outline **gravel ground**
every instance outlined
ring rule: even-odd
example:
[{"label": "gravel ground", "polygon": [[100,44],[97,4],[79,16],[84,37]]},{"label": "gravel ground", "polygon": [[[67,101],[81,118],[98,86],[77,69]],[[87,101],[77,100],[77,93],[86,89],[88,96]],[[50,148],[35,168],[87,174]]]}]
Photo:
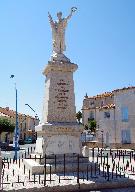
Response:
[{"label": "gravel ground", "polygon": [[[29,173],[27,169],[26,169],[24,174],[24,166],[22,160],[20,162],[20,169],[19,166],[19,160],[17,164],[12,162],[9,164],[9,168],[7,162],[5,165],[4,171],[3,182],[8,184],[3,184],[3,189],[7,191],[10,190],[14,189],[15,190],[25,188],[27,189],[36,187],[40,188],[44,187],[44,175],[35,175],[35,184],[34,181],[34,176],[32,175],[31,174],[29,179]],[[69,174],[64,177],[61,173],[61,175],[51,174],[51,177],[49,174],[45,176],[47,181],[46,181],[45,185],[50,187],[55,186],[60,186],[73,185],[73,186],[77,184],[77,175],[75,174]],[[115,164],[118,164],[118,160],[120,165],[122,174],[126,173],[125,174],[126,178],[125,179],[122,175],[122,178],[118,177],[117,179],[114,175],[114,178],[110,181],[118,181],[129,182],[129,180],[135,180],[135,175],[131,173],[131,165],[135,167],[135,162],[133,158],[132,160],[129,167],[125,170],[125,172],[122,170],[125,165],[129,159],[125,159],[124,164],[122,159],[115,158]],[[86,175],[80,175],[82,179],[79,180],[80,184],[86,183],[85,184],[99,183],[99,182],[103,184],[106,183],[106,179],[102,176],[97,173],[98,178],[91,178],[87,181],[88,180],[82,178],[87,178],[86,177]],[[88,192],[135,192],[135,187],[128,187],[130,188],[116,189],[108,189],[85,191]],[[112,161],[112,160],[113,159],[109,158],[109,163],[111,170],[113,166]],[[93,160],[90,156],[89,160],[91,161]],[[97,159],[97,158],[93,159],[96,163]],[[101,172],[103,169],[103,167],[101,167]],[[99,163],[100,161],[100,157],[98,161]],[[40,184],[39,182],[40,179]],[[19,181],[20,183],[17,182]]]},{"label": "gravel ground", "polygon": [[[25,187],[26,189],[36,187],[39,188],[44,187],[44,175],[41,175],[40,178],[40,184],[39,181],[39,175],[35,175],[35,180],[36,182],[34,184],[34,176],[32,175],[30,176],[30,180],[29,178],[29,174],[28,170],[25,170],[25,175],[24,172],[24,166],[22,161],[20,164],[20,169],[19,167],[19,163],[12,163],[9,165],[9,169],[8,170],[8,166],[6,163],[4,170],[4,175],[3,179],[4,183],[8,183],[10,184],[5,184],[3,185],[3,189],[7,191],[13,189],[20,189]],[[49,174],[48,174],[46,178],[46,185],[49,186],[62,186],[72,184],[72,185],[76,185],[77,183],[77,176],[72,174],[66,175],[67,176],[53,174],[52,173],[51,178]],[[98,178],[92,178],[87,181],[86,179],[81,179],[79,180],[80,184],[85,183],[85,184],[89,184],[97,182],[103,183],[103,185],[106,181],[106,179],[105,178],[98,175]],[[120,189],[114,191],[121,191],[126,192],[124,191],[130,192],[135,191],[135,189],[134,188],[130,189]],[[113,178],[113,181],[118,181],[118,180],[122,181],[123,179],[126,183],[128,180],[127,178]],[[97,190],[97,192],[103,191],[108,192],[113,192],[114,190],[109,189],[107,190]],[[19,182],[24,182],[24,186],[23,187],[23,183],[16,183],[19,179]],[[135,179],[133,176],[132,175],[132,179]],[[50,183],[50,179],[54,181],[52,181]],[[81,175],[82,177],[84,176],[82,175]],[[60,181],[58,180],[61,179]],[[8,174],[8,178],[7,176]]]}]

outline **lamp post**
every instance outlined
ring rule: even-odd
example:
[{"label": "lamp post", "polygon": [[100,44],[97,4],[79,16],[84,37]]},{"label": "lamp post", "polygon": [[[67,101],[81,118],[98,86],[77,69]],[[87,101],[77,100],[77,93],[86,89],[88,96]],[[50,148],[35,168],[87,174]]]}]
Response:
[{"label": "lamp post", "polygon": [[[26,105],[34,112],[36,111],[28,104],[24,104]],[[36,113],[36,115],[37,115],[37,114]]]},{"label": "lamp post", "polygon": [[[14,144],[15,142],[15,148],[14,146],[15,151],[14,160],[18,159],[17,158],[18,142],[18,133],[19,135],[18,130],[18,118],[17,105],[17,91],[16,82],[15,84],[15,93],[16,107],[16,117],[15,130],[15,139]],[[11,75],[10,78],[14,78],[14,75]]]},{"label": "lamp post", "polygon": [[[26,105],[35,113],[37,112],[28,104],[24,104]],[[35,119],[39,119],[37,113],[35,116]]]}]

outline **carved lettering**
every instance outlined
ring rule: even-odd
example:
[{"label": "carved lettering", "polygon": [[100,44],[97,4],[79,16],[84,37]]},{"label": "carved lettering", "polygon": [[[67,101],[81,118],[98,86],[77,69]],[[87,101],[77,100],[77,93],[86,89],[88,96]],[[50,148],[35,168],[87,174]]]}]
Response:
[{"label": "carved lettering", "polygon": [[58,83],[57,81],[57,89],[55,89],[57,94],[55,97],[57,99],[58,107],[56,108],[61,109],[66,109],[68,106],[68,102],[67,104],[68,100],[68,96],[69,88],[68,90],[69,82],[65,82],[65,81],[66,80],[60,79]]}]

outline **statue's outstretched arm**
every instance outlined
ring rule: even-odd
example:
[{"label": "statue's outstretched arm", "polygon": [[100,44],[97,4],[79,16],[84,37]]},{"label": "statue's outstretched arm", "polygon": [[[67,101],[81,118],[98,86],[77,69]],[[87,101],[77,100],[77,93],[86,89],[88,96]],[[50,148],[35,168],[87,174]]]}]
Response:
[{"label": "statue's outstretched arm", "polygon": [[72,16],[72,11],[67,17],[66,19],[69,20]]},{"label": "statue's outstretched arm", "polygon": [[67,20],[71,18],[73,14],[77,9],[76,7],[72,7],[71,10],[70,14],[68,15],[66,19],[67,19]]},{"label": "statue's outstretched arm", "polygon": [[48,11],[48,16],[50,24],[51,24],[51,27],[55,27],[53,26],[55,25],[53,20],[52,17]]}]

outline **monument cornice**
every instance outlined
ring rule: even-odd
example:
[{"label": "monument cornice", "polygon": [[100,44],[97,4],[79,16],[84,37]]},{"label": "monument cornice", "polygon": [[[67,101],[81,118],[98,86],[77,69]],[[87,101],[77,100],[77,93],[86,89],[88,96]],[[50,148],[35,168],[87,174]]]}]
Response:
[{"label": "monument cornice", "polygon": [[51,124],[47,123],[49,124],[44,124],[38,125],[38,129],[37,130],[42,132],[43,131],[47,133],[51,133],[53,132],[57,133],[64,132],[71,132],[73,133],[78,132],[82,132],[83,130],[83,126],[79,124],[75,123],[74,125],[74,123],[70,125],[71,124],[62,123],[61,125],[59,124]]},{"label": "monument cornice", "polygon": [[46,75],[51,72],[54,71],[69,72],[75,72],[77,70],[78,66],[77,64],[64,62],[53,62],[49,61],[47,66],[45,68],[43,72],[44,75]]}]

